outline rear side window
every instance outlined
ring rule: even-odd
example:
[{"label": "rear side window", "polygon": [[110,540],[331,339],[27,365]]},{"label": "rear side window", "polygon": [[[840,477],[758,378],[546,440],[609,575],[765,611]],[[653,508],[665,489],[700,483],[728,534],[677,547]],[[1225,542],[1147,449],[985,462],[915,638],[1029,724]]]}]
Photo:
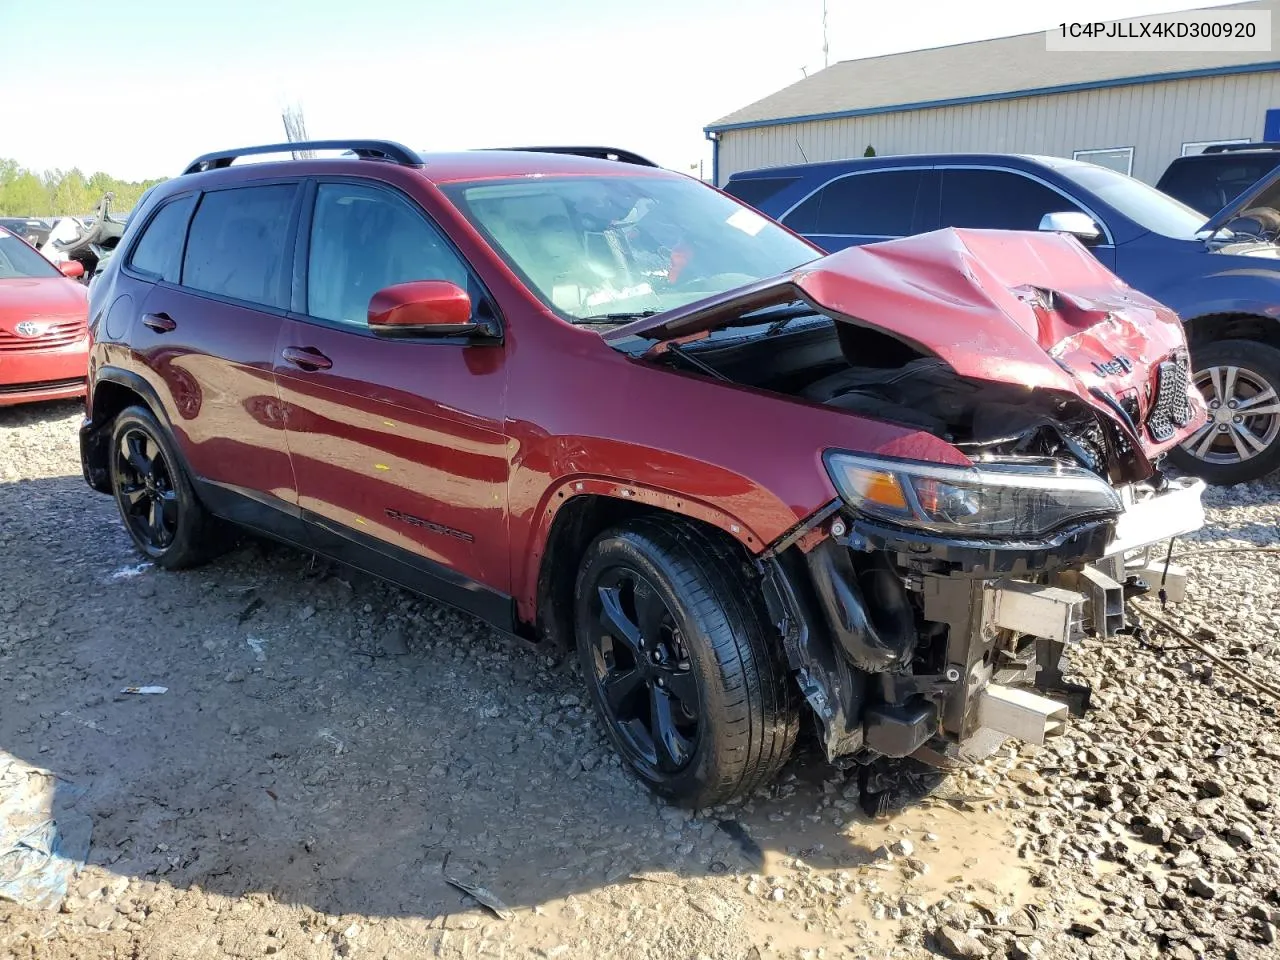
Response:
[{"label": "rear side window", "polygon": [[765,209],[767,202],[786,187],[796,182],[799,177],[760,177],[731,180],[725,187],[725,192],[762,212],[775,214],[779,211],[769,211]]},{"label": "rear side window", "polygon": [[195,203],[195,195],[187,195],[164,204],[146,226],[133,251],[129,263],[132,268],[138,271],[169,282],[178,282],[184,241],[191,211]]},{"label": "rear side window", "polygon": [[874,237],[900,237],[912,233],[917,198],[924,171],[917,170],[871,172],[847,176],[832,181],[785,218],[786,225],[799,232],[823,235],[848,235]]},{"label": "rear side window", "polygon": [[278,184],[221,190],[203,195],[192,221],[182,272],[182,285],[196,290],[273,307],[286,307],[291,270],[286,269],[286,242],[296,189],[295,184]]},{"label": "rear side window", "polygon": [[422,214],[403,199],[380,189],[345,183],[320,184],[316,195],[307,274],[307,312],[311,316],[366,329],[369,301],[378,290],[395,284],[420,280],[446,280],[468,289],[469,272],[460,258]]},{"label": "rear side window", "polygon": [[967,169],[943,170],[941,194],[941,227],[980,228],[1037,231],[1045,213],[1081,211],[1079,206],[1043,184],[1024,176],[1006,171]]}]

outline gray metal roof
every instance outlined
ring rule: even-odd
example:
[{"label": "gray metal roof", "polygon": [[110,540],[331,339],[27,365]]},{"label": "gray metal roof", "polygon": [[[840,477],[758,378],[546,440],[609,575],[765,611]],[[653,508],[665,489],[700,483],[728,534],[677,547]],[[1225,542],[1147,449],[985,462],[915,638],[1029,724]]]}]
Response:
[{"label": "gray metal roof", "polygon": [[[1047,52],[1044,31],[1034,33],[840,62],[709,124],[708,131],[737,125],[752,126],[802,118],[882,112],[977,99],[992,99],[1062,88],[1108,86],[1157,80],[1163,75],[1228,73],[1272,66],[1280,70],[1280,46],[1273,41],[1273,51],[1193,52]],[[1214,9],[1272,9],[1273,32],[1280,23],[1276,13],[1280,0],[1258,0]]]}]

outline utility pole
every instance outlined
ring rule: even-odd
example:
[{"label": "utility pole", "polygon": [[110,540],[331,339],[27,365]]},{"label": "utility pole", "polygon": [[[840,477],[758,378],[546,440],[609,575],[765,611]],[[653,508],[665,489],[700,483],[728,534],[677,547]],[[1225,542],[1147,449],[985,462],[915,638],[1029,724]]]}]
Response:
[{"label": "utility pole", "polygon": [[828,25],[828,21],[827,17],[828,11],[828,7],[827,0],[823,0],[823,16],[822,21],[823,43],[823,51],[824,69],[829,66]]},{"label": "utility pole", "polygon": [[[302,108],[300,104],[292,104],[282,109],[282,120],[285,128],[287,140],[291,143],[304,142],[308,139]],[[292,152],[293,159],[310,159],[314,157],[313,151],[307,150],[296,150]]]}]

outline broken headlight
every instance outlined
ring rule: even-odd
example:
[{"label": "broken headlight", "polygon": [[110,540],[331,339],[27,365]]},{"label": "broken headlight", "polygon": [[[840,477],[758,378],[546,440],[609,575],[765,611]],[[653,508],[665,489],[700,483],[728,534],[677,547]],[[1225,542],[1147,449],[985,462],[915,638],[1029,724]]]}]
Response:
[{"label": "broken headlight", "polygon": [[1123,508],[1118,492],[1098,476],[1078,467],[1056,462],[986,461],[969,468],[945,467],[829,451],[824,460],[832,480],[847,504],[869,517],[939,533],[987,537],[1037,538],[1069,523],[1118,515]]}]

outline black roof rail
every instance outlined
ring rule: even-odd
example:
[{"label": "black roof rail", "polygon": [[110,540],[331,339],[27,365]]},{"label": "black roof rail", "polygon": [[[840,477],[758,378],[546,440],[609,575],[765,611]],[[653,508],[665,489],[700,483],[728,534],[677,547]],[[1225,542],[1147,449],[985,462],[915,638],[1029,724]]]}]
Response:
[{"label": "black roof rail", "polygon": [[239,157],[277,153],[290,153],[302,150],[349,150],[361,158],[383,160],[410,166],[421,166],[422,160],[418,154],[401,144],[392,141],[378,140],[322,140],[262,145],[210,153],[196,158],[183,171],[183,175],[214,169],[226,168]]},{"label": "black roof rail", "polygon": [[1280,150],[1280,142],[1264,142],[1257,142],[1234,144],[1216,144],[1206,147],[1201,153],[1205,154],[1255,150]]},{"label": "black roof rail", "polygon": [[618,148],[602,146],[524,146],[520,147],[486,148],[493,150],[544,153],[581,156],[651,167],[659,167],[656,163],[634,152]]}]

